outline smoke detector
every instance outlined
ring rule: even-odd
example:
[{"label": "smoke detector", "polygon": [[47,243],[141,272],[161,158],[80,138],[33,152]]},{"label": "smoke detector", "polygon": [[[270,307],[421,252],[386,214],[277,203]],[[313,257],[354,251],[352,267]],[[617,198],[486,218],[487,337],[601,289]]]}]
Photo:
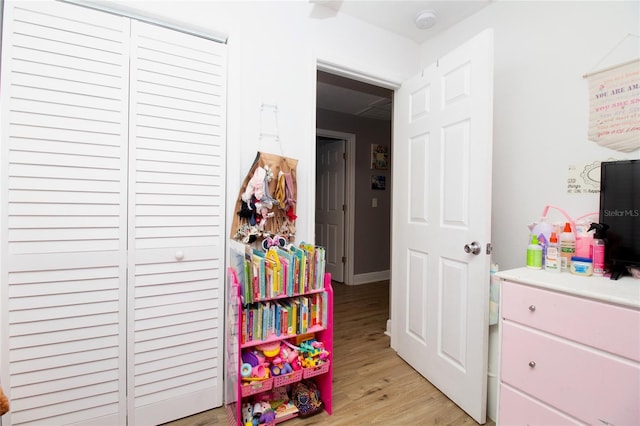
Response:
[{"label": "smoke detector", "polygon": [[423,30],[431,28],[436,24],[437,18],[435,11],[431,10],[425,10],[418,13],[415,18],[415,24],[417,28]]}]

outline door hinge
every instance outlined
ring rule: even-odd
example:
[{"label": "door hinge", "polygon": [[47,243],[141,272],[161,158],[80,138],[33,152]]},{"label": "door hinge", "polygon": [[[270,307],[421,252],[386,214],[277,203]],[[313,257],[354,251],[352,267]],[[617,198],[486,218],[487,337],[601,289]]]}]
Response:
[{"label": "door hinge", "polygon": [[486,246],[486,254],[489,255],[492,253],[492,247],[491,243],[487,243]]},{"label": "door hinge", "polygon": [[346,263],[346,256],[343,256],[342,259],[342,263]]},{"label": "door hinge", "polygon": [[342,208],[343,212],[346,212],[347,208],[346,204],[343,204]]},{"label": "door hinge", "polygon": [[345,161],[347,159],[347,155],[346,152],[343,152],[342,156]]}]

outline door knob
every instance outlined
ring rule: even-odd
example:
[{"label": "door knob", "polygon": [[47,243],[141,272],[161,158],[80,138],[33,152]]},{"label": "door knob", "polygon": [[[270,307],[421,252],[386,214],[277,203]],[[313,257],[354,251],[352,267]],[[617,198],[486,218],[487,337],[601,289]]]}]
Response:
[{"label": "door knob", "polygon": [[476,255],[480,254],[481,248],[477,241],[473,241],[473,242],[464,246],[464,252]]}]

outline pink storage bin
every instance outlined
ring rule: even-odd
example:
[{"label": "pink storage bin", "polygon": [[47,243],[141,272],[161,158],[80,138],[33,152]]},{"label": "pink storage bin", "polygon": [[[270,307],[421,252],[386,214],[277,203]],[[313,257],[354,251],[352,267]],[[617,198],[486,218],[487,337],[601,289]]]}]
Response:
[{"label": "pink storage bin", "polygon": [[320,375],[325,373],[328,372],[329,368],[329,361],[326,361],[328,362],[324,362],[322,365],[315,367],[306,368],[305,367],[303,376],[304,378],[308,378]]},{"label": "pink storage bin", "polygon": [[257,393],[270,390],[273,386],[273,377],[268,379],[259,381],[250,381],[242,384],[241,389],[242,398],[243,397],[249,396]]},{"label": "pink storage bin", "polygon": [[278,387],[282,386],[302,380],[303,370],[301,369],[286,375],[275,376],[273,377],[274,383],[274,387]]}]

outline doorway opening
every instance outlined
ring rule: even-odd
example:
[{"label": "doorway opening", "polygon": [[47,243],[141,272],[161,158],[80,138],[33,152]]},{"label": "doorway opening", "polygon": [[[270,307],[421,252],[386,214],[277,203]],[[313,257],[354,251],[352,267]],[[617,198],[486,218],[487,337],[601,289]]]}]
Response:
[{"label": "doorway opening", "polygon": [[[392,148],[392,110],[393,90],[319,70],[317,76],[316,121],[316,218],[315,225],[316,241],[327,248],[328,257],[333,249],[336,274],[332,273],[335,281],[350,285],[362,284],[390,279],[391,248],[391,163],[382,164],[371,162],[375,147],[382,147],[387,153],[386,159],[390,160]],[[340,145],[344,145],[343,168],[338,165]],[[332,155],[332,161],[328,163],[328,155]]]}]

